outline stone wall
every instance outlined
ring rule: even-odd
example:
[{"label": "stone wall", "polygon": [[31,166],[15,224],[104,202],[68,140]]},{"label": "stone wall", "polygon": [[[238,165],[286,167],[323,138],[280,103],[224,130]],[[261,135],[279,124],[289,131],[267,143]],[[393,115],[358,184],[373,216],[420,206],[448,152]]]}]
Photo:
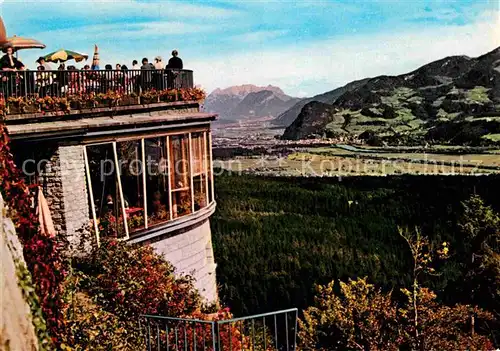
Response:
[{"label": "stone wall", "polygon": [[195,286],[203,297],[209,302],[213,302],[218,300],[217,294],[216,277],[216,265],[214,261],[209,221],[207,219],[203,224],[193,229],[187,231],[183,233],[151,244],[154,248],[166,258],[176,268],[176,272],[182,274],[191,274],[196,280]]},{"label": "stone wall", "polygon": [[81,239],[88,234],[89,214],[88,195],[85,174],[85,165],[83,153],[84,145],[77,145],[73,146],[59,146],[49,159],[45,165],[41,177],[42,184],[47,201],[50,208],[52,217],[56,231],[60,234],[64,235],[69,241],[71,249],[74,250],[81,244]]},{"label": "stone wall", "polygon": [[5,212],[3,206],[3,201],[0,195],[0,230],[1,234],[0,245],[0,303],[1,307],[0,316],[0,350],[6,350],[27,351],[38,350],[38,341],[33,326],[30,308],[24,299],[22,290],[18,284],[17,272],[19,265],[25,265],[21,245],[17,237],[14,225],[10,219],[5,217]]}]

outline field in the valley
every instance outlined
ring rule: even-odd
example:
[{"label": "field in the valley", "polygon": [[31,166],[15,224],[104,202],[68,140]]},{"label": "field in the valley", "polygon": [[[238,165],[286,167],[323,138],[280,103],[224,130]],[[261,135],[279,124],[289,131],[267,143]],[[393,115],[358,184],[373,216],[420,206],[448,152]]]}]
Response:
[{"label": "field in the valley", "polygon": [[473,154],[425,153],[420,151],[414,152],[405,152],[385,151],[374,149],[352,150],[329,147],[311,148],[282,157],[274,156],[261,156],[238,157],[231,160],[216,161],[215,167],[236,172],[247,172],[259,174],[267,174],[287,176],[310,175],[323,176],[374,175],[411,174],[486,174],[500,172],[500,153],[495,151],[484,153]]}]

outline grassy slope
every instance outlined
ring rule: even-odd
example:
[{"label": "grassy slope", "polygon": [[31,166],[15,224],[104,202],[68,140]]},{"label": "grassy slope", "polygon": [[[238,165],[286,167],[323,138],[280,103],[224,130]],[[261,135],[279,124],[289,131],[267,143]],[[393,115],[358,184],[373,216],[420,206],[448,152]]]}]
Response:
[{"label": "grassy slope", "polygon": [[[346,128],[342,130],[342,126],[333,122],[326,126],[327,130],[337,134],[342,134],[342,131],[355,135],[359,135],[366,130],[371,130],[382,136],[390,136],[396,133],[410,134],[416,136],[420,135],[423,136],[434,123],[428,124],[429,120],[426,120],[414,115],[409,107],[412,104],[423,104],[424,100],[419,94],[418,90],[401,87],[381,96],[382,104],[387,105],[394,108],[396,116],[393,118],[387,118],[367,116],[362,115],[360,110],[341,109],[336,115],[343,116],[349,114],[352,118],[350,122]],[[481,86],[477,86],[472,89],[461,89],[453,88],[448,95],[457,97],[452,100],[456,103],[460,102],[467,105],[474,104],[481,105],[492,102],[488,97],[489,89]],[[442,106],[445,96],[441,96],[433,102],[433,106],[438,109],[435,120],[442,122],[454,121],[459,117],[469,121],[480,120],[481,118],[470,116],[466,113],[454,112],[446,111],[447,107],[443,108]],[[486,134],[483,140],[499,141],[495,134]],[[381,104],[372,104],[371,111],[382,113]],[[498,118],[492,117],[488,117],[492,120],[497,120]],[[499,105],[497,110],[500,110]]]}]

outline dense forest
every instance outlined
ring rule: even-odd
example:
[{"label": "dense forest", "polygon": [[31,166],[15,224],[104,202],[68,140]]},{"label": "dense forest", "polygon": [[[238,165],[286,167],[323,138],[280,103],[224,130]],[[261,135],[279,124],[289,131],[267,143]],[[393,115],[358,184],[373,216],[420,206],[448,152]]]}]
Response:
[{"label": "dense forest", "polygon": [[412,277],[411,273],[412,257],[407,244],[398,232],[398,228],[420,229],[421,234],[429,238],[430,246],[435,249],[444,242],[448,242],[452,256],[440,267],[441,275],[427,278],[427,285],[440,294],[440,299],[453,301],[460,298],[460,282],[459,253],[464,251],[462,233],[458,223],[464,213],[463,202],[476,193],[496,212],[500,212],[500,176],[453,176],[346,177],[340,180],[336,178],[279,178],[224,174],[216,178],[217,211],[211,220],[220,296],[236,315],[251,314],[292,307],[305,308],[314,304],[315,284],[328,284],[331,280],[364,277],[386,291],[396,287],[411,286]]}]

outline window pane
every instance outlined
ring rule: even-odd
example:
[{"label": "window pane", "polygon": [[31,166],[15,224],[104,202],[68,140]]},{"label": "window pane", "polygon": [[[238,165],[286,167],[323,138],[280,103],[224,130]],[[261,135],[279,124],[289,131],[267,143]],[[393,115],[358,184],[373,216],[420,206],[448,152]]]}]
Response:
[{"label": "window pane", "polygon": [[195,201],[195,210],[198,210],[207,206],[207,201],[206,196],[207,192],[205,155],[206,149],[204,146],[204,140],[203,133],[192,133],[192,139],[191,143],[192,147],[193,173],[194,201]]},{"label": "window pane", "polygon": [[188,134],[184,134],[182,135],[176,135],[170,137],[170,157],[171,165],[172,183],[171,181],[172,190],[189,190],[190,185],[189,170],[189,141]]},{"label": "window pane", "polygon": [[101,145],[87,146],[87,151],[88,161],[96,214],[100,235],[102,237],[125,237],[125,231],[116,174],[116,168],[112,144],[105,144]]},{"label": "window pane", "polygon": [[193,177],[204,173],[204,162],[203,155],[204,157],[203,138],[203,133],[192,133],[192,139],[191,143],[192,147]]},{"label": "window pane", "polygon": [[170,137],[170,170],[172,194],[172,208],[174,218],[192,213],[191,191],[190,187],[191,183],[189,167],[189,134],[183,134]]},{"label": "window pane", "polygon": [[117,142],[117,150],[121,173],[120,171],[123,194],[124,203],[127,216],[127,220],[129,232],[131,232],[145,228],[144,211],[143,177],[142,172],[142,149],[140,140]]},{"label": "window pane", "polygon": [[168,168],[166,148],[166,137],[145,139],[146,163],[146,176],[148,227],[156,224],[165,222],[170,219],[168,184]]}]

